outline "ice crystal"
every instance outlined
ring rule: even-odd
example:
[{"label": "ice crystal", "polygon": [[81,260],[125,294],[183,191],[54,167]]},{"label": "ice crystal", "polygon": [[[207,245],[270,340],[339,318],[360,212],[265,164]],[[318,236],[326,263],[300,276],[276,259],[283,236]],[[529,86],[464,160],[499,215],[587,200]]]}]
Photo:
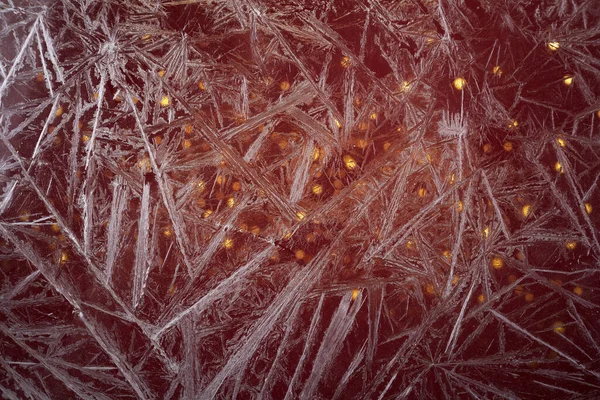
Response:
[{"label": "ice crystal", "polygon": [[600,397],[599,255],[600,95],[600,16],[593,1],[368,0],[280,1],[261,0],[169,1],[5,0],[0,6],[0,226],[2,273],[0,283],[0,392],[7,399],[216,399],[397,399],[483,398],[566,399]]}]

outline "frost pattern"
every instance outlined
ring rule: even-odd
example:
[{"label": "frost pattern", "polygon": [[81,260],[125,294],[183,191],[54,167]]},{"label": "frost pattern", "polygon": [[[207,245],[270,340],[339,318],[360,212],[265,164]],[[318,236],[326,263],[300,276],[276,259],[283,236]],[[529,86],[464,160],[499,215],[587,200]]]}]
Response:
[{"label": "frost pattern", "polygon": [[598,183],[600,174],[599,17],[594,1],[384,1],[160,1],[8,0],[0,6],[0,216],[2,272],[0,291],[0,390],[6,399],[193,399],[238,398],[285,399],[600,398],[599,256]]}]

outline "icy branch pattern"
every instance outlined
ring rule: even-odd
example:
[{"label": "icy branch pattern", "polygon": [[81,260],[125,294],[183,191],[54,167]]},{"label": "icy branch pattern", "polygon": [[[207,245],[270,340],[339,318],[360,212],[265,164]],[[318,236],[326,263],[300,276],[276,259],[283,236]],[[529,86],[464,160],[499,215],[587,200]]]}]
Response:
[{"label": "icy branch pattern", "polygon": [[0,256],[2,264],[0,286],[0,393],[7,399],[255,399],[429,399],[452,398],[567,399],[600,397],[600,251],[598,199],[600,172],[600,16],[593,1],[367,0],[96,1],[60,0],[50,5],[40,0],[8,1],[0,5]]}]

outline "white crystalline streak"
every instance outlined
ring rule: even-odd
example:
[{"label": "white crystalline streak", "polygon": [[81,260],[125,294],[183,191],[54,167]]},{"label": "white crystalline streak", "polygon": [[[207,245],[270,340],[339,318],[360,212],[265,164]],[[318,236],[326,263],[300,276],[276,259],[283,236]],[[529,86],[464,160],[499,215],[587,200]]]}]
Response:
[{"label": "white crystalline streak", "polygon": [[136,246],[136,252],[135,256],[133,289],[132,302],[134,309],[138,306],[142,297],[149,271],[148,259],[149,235],[149,225],[150,187],[149,183],[146,183],[143,188],[142,201],[138,226],[138,236]]},{"label": "white crystalline streak", "polygon": [[124,214],[129,198],[129,191],[125,184],[124,180],[119,176],[113,183],[113,195],[111,207],[111,213],[108,227],[107,242],[107,252],[105,268],[106,281],[110,281],[112,278],[113,267],[116,261],[122,239],[121,226]]},{"label": "white crystalline streak", "polygon": [[438,123],[438,132],[440,136],[445,137],[462,137],[466,136],[467,132],[467,124],[465,119],[462,119],[460,114],[454,114],[450,116],[448,112],[444,111],[442,115],[442,119]]}]

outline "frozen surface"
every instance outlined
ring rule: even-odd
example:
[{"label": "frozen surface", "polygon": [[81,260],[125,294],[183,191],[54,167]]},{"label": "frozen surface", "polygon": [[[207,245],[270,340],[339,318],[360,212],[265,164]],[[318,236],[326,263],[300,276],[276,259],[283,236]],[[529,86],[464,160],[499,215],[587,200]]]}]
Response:
[{"label": "frozen surface", "polygon": [[484,399],[587,399],[600,397],[600,263],[598,183],[600,172],[600,12],[595,1],[361,0],[343,1],[197,0],[175,1],[3,0],[0,4],[0,258],[0,391],[6,399],[255,399]]}]

